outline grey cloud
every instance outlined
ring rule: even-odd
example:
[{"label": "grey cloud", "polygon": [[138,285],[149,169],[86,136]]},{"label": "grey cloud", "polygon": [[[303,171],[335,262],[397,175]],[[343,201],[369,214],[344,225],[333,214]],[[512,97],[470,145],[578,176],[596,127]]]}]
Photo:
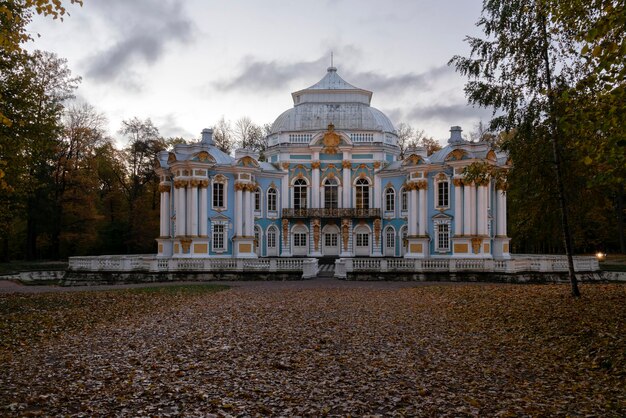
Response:
[{"label": "grey cloud", "polygon": [[[229,79],[217,81],[211,85],[221,91],[244,90],[252,89],[269,91],[284,90],[286,85],[295,80],[306,80],[311,84],[321,77],[321,69],[328,65],[329,56],[324,56],[312,61],[304,61],[289,63],[280,63],[276,61],[264,61],[248,57],[242,65],[243,69],[240,73]],[[455,75],[454,70],[445,64],[422,73],[406,73],[398,75],[387,75],[374,72],[356,72],[348,70],[343,71],[339,67],[339,73],[348,82],[358,87],[373,91],[379,94],[402,92],[408,90],[431,90],[436,83],[443,78]]]},{"label": "grey cloud", "polygon": [[[191,19],[185,13],[181,2],[155,2],[147,0],[133,1],[117,1],[95,2],[93,6],[103,8],[101,15],[106,21],[107,26],[113,29],[119,40],[104,51],[99,51],[86,62],[86,75],[100,81],[111,81],[125,76],[135,63],[142,62],[153,65],[161,57],[167,45],[186,42],[192,39],[195,29]],[[136,87],[137,81],[127,83]]]},{"label": "grey cloud", "polygon": [[416,106],[406,112],[405,116],[409,121],[430,120],[437,120],[448,123],[452,125],[459,124],[464,121],[473,120],[490,120],[493,112],[489,109],[473,107],[462,103],[454,103],[442,105],[438,104],[422,106]]},{"label": "grey cloud", "polygon": [[176,115],[173,113],[169,113],[157,118],[156,124],[162,136],[166,138],[175,137],[180,137],[184,138],[188,140],[196,138],[198,134],[195,135],[179,125]]},{"label": "grey cloud", "polygon": [[431,69],[422,73],[408,73],[397,75],[386,75],[372,72],[348,73],[346,77],[353,84],[366,89],[371,90],[377,93],[392,93],[409,89],[430,90],[437,81],[444,77],[454,75],[454,70],[446,65],[442,65]]},{"label": "grey cloud", "polygon": [[244,69],[240,74],[229,80],[217,81],[211,84],[219,90],[228,91],[241,89],[246,90],[253,89],[257,91],[262,90],[284,90],[286,85],[294,80],[312,76],[328,59],[323,57],[313,61],[304,61],[284,64],[276,61],[261,61],[248,57],[243,64]]}]

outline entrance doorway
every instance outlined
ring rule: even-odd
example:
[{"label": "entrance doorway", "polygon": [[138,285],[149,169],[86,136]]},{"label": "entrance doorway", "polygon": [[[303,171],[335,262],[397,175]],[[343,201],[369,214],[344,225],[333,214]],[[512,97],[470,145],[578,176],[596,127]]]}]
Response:
[{"label": "entrance doorway", "polygon": [[335,225],[326,225],[322,231],[323,235],[322,248],[322,252],[323,256],[338,256],[340,252],[339,243],[340,242],[339,235],[339,228]]},{"label": "entrance doorway", "polygon": [[295,256],[308,256],[308,229],[303,225],[296,225],[292,230],[292,254]]},{"label": "entrance doorway", "polygon": [[354,240],[355,256],[370,256],[371,232],[367,226],[362,225],[355,228],[354,236]]}]

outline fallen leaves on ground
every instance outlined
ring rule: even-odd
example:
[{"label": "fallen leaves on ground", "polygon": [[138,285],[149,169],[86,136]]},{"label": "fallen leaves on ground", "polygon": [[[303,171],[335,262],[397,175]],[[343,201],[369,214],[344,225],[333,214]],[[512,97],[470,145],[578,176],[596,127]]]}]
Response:
[{"label": "fallen leaves on ground", "polygon": [[[240,288],[217,293],[171,293],[94,292],[0,297],[2,327],[0,331],[0,415],[146,416],[267,415],[300,416],[392,415],[407,416],[623,416],[626,412],[626,287],[619,285],[583,285],[581,299],[571,299],[566,286],[451,285],[396,289],[330,288],[289,289]],[[15,332],[9,325],[15,321],[20,332]],[[26,330],[45,330],[42,336]]]}]

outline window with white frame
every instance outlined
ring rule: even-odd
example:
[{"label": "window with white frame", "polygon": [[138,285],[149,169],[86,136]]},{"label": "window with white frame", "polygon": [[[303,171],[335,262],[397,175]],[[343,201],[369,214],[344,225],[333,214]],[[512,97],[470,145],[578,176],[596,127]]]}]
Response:
[{"label": "window with white frame", "polygon": [[363,247],[369,246],[369,233],[357,233],[356,236],[356,246]]},{"label": "window with white frame", "polygon": [[386,247],[389,248],[394,248],[395,246],[395,232],[393,228],[392,227],[388,227],[385,234],[386,238]]},{"label": "window with white frame", "polygon": [[226,250],[226,228],[224,224],[217,223],[212,225],[212,243],[213,251],[219,252]]},{"label": "window with white frame", "polygon": [[334,247],[338,246],[338,234],[336,233],[325,233],[324,236],[325,242],[325,246],[328,247]]},{"label": "window with white frame", "polygon": [[261,212],[261,190],[258,186],[255,190],[254,195],[254,211],[257,212]]},{"label": "window with white frame", "polygon": [[337,181],[333,179],[326,179],[324,183],[324,207],[327,209],[338,209],[338,188]]},{"label": "window with white frame", "polygon": [[272,227],[268,230],[267,235],[267,247],[270,248],[275,248],[277,244],[277,233],[276,228]]},{"label": "window with white frame", "polygon": [[297,179],[294,183],[293,191],[294,195],[293,206],[294,209],[307,209],[307,182],[303,179]]},{"label": "window with white frame", "polygon": [[450,250],[450,222],[441,222],[436,224],[436,242],[437,246],[436,250],[439,252],[446,252]]},{"label": "window with white frame", "polygon": [[267,196],[267,208],[268,212],[273,212],[277,211],[277,190],[273,187],[268,189]]},{"label": "window with white frame", "polygon": [[357,209],[369,209],[369,197],[370,185],[368,180],[362,178],[357,180],[355,184],[356,188],[356,205],[355,205]]},{"label": "window with white frame", "polygon": [[387,212],[391,212],[395,211],[395,193],[394,189],[390,187],[385,190],[385,211]]},{"label": "window with white frame", "polygon": [[221,182],[214,182],[212,189],[212,205],[214,209],[221,209],[225,208],[225,184]]},{"label": "window with white frame", "polygon": [[437,183],[437,207],[442,208],[449,207],[449,182],[446,178],[446,180],[439,180]]},{"label": "window with white frame", "polygon": [[294,233],[293,236],[293,245],[296,247],[305,247],[306,245],[307,238],[307,234],[305,233]]},{"label": "window with white frame", "polygon": [[407,212],[408,210],[408,191],[404,188],[402,188],[401,191],[401,211],[403,212]]}]

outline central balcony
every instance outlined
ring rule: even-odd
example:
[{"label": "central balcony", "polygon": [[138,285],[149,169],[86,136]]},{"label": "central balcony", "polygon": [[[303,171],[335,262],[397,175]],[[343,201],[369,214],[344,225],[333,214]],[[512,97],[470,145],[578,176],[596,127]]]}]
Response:
[{"label": "central balcony", "polygon": [[366,209],[360,208],[317,208],[299,209],[287,208],[282,210],[282,217],[285,218],[381,218],[381,209],[377,208],[370,208]]}]

